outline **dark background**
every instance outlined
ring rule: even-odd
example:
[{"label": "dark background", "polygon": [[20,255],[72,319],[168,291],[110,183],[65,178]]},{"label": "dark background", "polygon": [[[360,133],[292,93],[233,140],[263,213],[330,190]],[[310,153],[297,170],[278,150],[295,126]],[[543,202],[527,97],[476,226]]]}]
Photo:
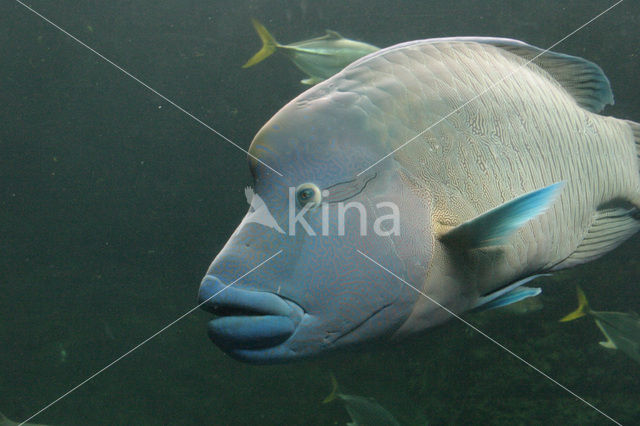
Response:
[{"label": "dark background", "polygon": [[[245,155],[14,1],[0,1],[0,410],[15,421],[25,419],[196,305],[198,282],[247,209],[242,189],[251,182]],[[395,346],[374,352],[337,354],[321,360],[287,365],[254,367],[231,360],[208,341],[204,327],[209,316],[197,310],[33,420],[54,424],[344,424],[349,418],[340,403],[320,404],[330,389],[329,372],[334,371],[344,392],[373,397],[406,424],[607,424],[605,418],[457,321]],[[602,1],[274,1],[30,1],[32,7],[246,149],[259,126],[305,87],[298,83],[304,76],[284,57],[276,56],[248,70],[239,67],[261,46],[249,18],[259,18],[284,44],[321,35],[326,27],[382,47],[413,39],[461,35],[507,36],[547,48],[614,3]],[[556,320],[575,308],[575,283],[581,283],[596,310],[640,310],[638,241],[631,241],[601,261],[543,280],[545,309],[525,316],[495,314],[469,318],[487,333],[622,423],[640,423],[640,366],[622,354],[597,346],[602,337],[591,319],[561,325]],[[601,65],[611,81],[617,103],[604,114],[640,121],[640,4],[628,0],[554,49],[587,58]]]}]

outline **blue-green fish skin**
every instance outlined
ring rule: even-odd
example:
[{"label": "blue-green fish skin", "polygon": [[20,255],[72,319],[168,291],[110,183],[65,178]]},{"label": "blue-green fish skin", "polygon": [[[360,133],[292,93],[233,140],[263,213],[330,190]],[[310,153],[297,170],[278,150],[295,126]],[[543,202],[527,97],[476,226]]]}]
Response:
[{"label": "blue-green fish skin", "polygon": [[[596,259],[626,240],[639,229],[640,175],[637,157],[640,125],[597,113],[613,100],[608,80],[597,65],[580,58],[549,52],[537,57],[542,50],[514,40],[489,38],[451,38],[414,41],[393,46],[366,56],[292,100],[264,125],[252,142],[249,152],[281,173],[282,177],[250,158],[255,189],[280,225],[287,224],[288,188],[311,183],[318,188],[350,194],[348,201],[363,204],[368,217],[378,217],[377,203],[392,202],[400,211],[400,235],[376,236],[373,231],[361,236],[357,211],[350,211],[345,220],[345,235],[311,236],[299,232],[293,237],[244,220],[213,262],[201,286],[200,297],[202,301],[281,249],[280,255],[204,305],[211,312],[227,312],[227,307],[250,309],[260,295],[260,311],[278,312],[278,319],[265,320],[255,342],[246,341],[242,317],[235,317],[239,328],[210,329],[210,337],[228,353],[241,360],[259,363],[281,362],[320,355],[344,347],[384,342],[421,331],[452,318],[450,312],[465,313],[482,298],[527,277],[578,265]],[[525,195],[564,182],[562,190],[517,229],[486,235],[500,235],[499,247],[477,237],[472,248],[455,238],[456,228]],[[323,225],[320,207],[305,216],[316,231]],[[330,229],[336,230],[337,205],[327,202]]]}]

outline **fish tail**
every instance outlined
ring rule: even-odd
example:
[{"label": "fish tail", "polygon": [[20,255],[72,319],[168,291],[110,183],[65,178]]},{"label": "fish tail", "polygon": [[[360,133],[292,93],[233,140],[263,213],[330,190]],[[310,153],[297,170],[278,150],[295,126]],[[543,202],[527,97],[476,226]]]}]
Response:
[{"label": "fish tail", "polygon": [[581,288],[577,285],[577,292],[579,305],[577,309],[564,317],[559,322],[565,322],[574,320],[578,318],[582,317],[588,313],[589,313],[590,309],[588,302],[584,293]]},{"label": "fish tail", "polygon": [[252,18],[252,23],[261,40],[263,44],[261,49],[244,64],[241,68],[247,68],[252,66],[262,61],[274,53],[279,45],[275,39],[261,23],[255,19]]},{"label": "fish tail", "polygon": [[331,375],[332,389],[331,393],[321,402],[324,404],[328,403],[336,399],[337,395],[338,387],[338,382],[332,372]]}]

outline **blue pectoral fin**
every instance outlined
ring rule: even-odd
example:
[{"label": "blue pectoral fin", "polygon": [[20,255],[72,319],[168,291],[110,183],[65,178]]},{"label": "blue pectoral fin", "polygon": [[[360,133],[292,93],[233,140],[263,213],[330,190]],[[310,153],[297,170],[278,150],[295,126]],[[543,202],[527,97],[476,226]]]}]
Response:
[{"label": "blue pectoral fin", "polygon": [[479,298],[472,308],[471,312],[479,312],[494,309],[512,304],[528,298],[537,296],[542,292],[541,288],[536,288],[526,287],[523,285],[541,276],[548,276],[552,274],[537,274],[520,280],[494,292]]},{"label": "blue pectoral fin", "polygon": [[510,235],[526,223],[549,208],[558,196],[565,184],[564,182],[558,182],[548,186],[525,194],[503,204],[452,229],[440,237],[441,241],[448,245],[466,249],[470,249],[502,245]]}]

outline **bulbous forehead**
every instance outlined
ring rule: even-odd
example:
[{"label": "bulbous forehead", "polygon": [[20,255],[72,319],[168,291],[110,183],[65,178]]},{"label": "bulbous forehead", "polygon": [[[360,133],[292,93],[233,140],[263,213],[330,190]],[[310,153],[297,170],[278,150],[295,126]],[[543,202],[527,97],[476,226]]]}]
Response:
[{"label": "bulbous forehead", "polygon": [[[276,169],[284,175],[294,176],[298,179],[315,180],[327,174],[343,176],[351,176],[364,168],[367,160],[371,155],[364,142],[375,137],[370,132],[365,120],[361,117],[355,119],[355,115],[345,111],[342,117],[336,117],[335,111],[323,107],[309,106],[302,109],[289,105],[284,108],[263,126],[252,142],[249,152],[252,156]],[[257,171],[261,168],[259,162],[251,157],[250,166]]]},{"label": "bulbous forehead", "polygon": [[259,171],[262,162],[269,164],[284,174],[290,173],[306,180],[318,179],[313,173],[321,172],[336,175],[343,179],[358,173],[387,154],[396,145],[415,133],[406,129],[405,123],[398,119],[390,93],[376,87],[380,83],[365,65],[359,68],[343,72],[301,94],[278,111],[259,131],[252,142],[249,153],[256,158],[249,159],[252,169]]}]

